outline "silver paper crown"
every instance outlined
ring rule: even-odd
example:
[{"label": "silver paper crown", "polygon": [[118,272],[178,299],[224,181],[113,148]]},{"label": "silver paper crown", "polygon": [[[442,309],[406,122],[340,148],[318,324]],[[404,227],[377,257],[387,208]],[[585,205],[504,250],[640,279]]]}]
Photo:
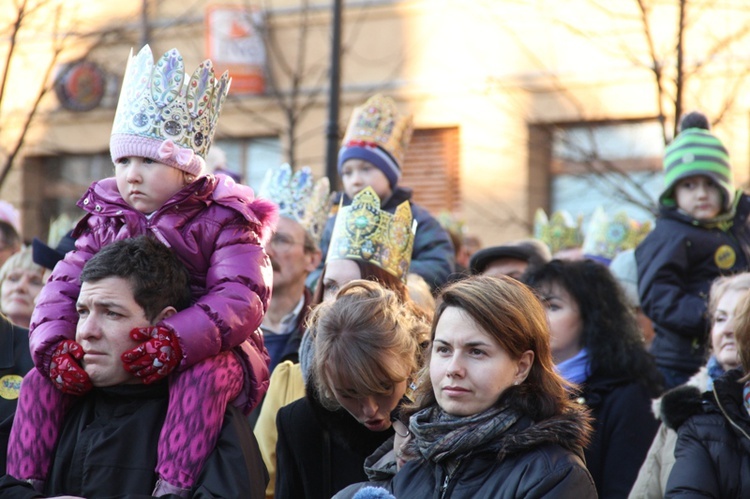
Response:
[{"label": "silver paper crown", "polygon": [[112,129],[112,135],[119,134],[135,135],[160,140],[170,139],[176,144],[190,149],[204,159],[210,147],[220,112],[228,91],[231,80],[227,71],[217,80],[210,60],[206,60],[197,67],[186,86],[183,58],[177,49],[168,50],[155,65],[150,46],[145,45],[135,57],[130,53]]},{"label": "silver paper crown", "polygon": [[316,243],[320,241],[331,207],[330,187],[328,178],[324,177],[315,182],[310,168],[306,166],[293,173],[291,166],[286,163],[275,169],[268,170],[259,194],[279,205],[279,215],[287,217],[300,223]]}]

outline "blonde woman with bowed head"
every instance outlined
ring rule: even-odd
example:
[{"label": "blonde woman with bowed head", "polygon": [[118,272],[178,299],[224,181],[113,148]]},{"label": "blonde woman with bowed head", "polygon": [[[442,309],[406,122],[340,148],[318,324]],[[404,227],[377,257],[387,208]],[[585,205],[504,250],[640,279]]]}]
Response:
[{"label": "blonde woman with bowed head", "polygon": [[348,485],[368,480],[363,468],[365,459],[382,445],[393,448],[392,413],[406,402],[422,358],[422,343],[429,327],[414,310],[413,305],[403,302],[396,293],[375,282],[356,280],[341,287],[333,299],[314,309],[308,332],[314,344],[306,396],[280,409],[277,418],[278,428],[276,498],[328,498]]},{"label": "blonde woman with bowed head", "polygon": [[483,498],[596,497],[595,487],[583,461],[583,449],[588,442],[591,429],[587,412],[569,399],[567,383],[555,372],[549,345],[549,331],[542,304],[525,285],[507,276],[496,277],[474,276],[447,286],[440,295],[431,333],[432,345],[426,365],[420,376],[409,425],[412,438],[405,449],[412,459],[393,478],[390,487],[395,497]]}]

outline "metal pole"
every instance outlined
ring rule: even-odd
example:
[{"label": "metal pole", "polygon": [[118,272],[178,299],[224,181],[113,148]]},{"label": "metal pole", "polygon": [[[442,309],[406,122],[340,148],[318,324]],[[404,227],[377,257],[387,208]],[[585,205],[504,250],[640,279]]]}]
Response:
[{"label": "metal pole", "polygon": [[144,46],[150,42],[150,31],[149,27],[148,6],[149,0],[142,0],[141,15],[141,42],[140,47]]},{"label": "metal pole", "polygon": [[332,34],[329,99],[328,120],[326,131],[327,145],[326,152],[326,174],[333,189],[338,189],[337,161],[339,145],[339,130],[338,126],[340,95],[340,80],[342,9],[342,0],[334,0],[333,5]]}]

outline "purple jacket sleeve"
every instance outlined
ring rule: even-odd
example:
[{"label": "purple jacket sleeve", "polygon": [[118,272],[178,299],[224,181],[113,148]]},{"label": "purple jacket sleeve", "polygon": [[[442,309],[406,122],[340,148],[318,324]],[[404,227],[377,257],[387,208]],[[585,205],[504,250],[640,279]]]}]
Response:
[{"label": "purple jacket sleeve", "polygon": [[30,329],[30,348],[36,367],[47,377],[52,353],[59,342],[66,339],[74,339],[78,317],[76,309],[76,303],[80,290],[79,278],[84,265],[101,247],[91,232],[84,232],[76,241],[76,250],[67,253],[64,259],[57,264],[48,281],[40,292],[31,320]]},{"label": "purple jacket sleeve", "polygon": [[179,369],[185,369],[208,357],[235,347],[250,339],[262,355],[265,351],[262,340],[258,341],[253,333],[259,328],[269,303],[271,292],[272,272],[269,259],[260,244],[257,234],[244,223],[233,223],[222,228],[215,244],[206,278],[206,292],[195,304],[165,320],[164,323],[178,334],[184,357]]}]

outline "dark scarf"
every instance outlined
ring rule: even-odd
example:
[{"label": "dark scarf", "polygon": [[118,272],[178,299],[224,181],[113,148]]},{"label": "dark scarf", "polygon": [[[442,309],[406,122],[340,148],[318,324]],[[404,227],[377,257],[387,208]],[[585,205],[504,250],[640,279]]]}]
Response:
[{"label": "dark scarf", "polygon": [[490,443],[518,421],[520,414],[506,405],[499,407],[493,407],[481,413],[467,417],[453,416],[446,413],[436,405],[418,411],[411,417],[409,428],[414,437],[413,441],[419,453],[427,460],[438,462],[448,459],[453,459],[461,457],[480,447]]}]

